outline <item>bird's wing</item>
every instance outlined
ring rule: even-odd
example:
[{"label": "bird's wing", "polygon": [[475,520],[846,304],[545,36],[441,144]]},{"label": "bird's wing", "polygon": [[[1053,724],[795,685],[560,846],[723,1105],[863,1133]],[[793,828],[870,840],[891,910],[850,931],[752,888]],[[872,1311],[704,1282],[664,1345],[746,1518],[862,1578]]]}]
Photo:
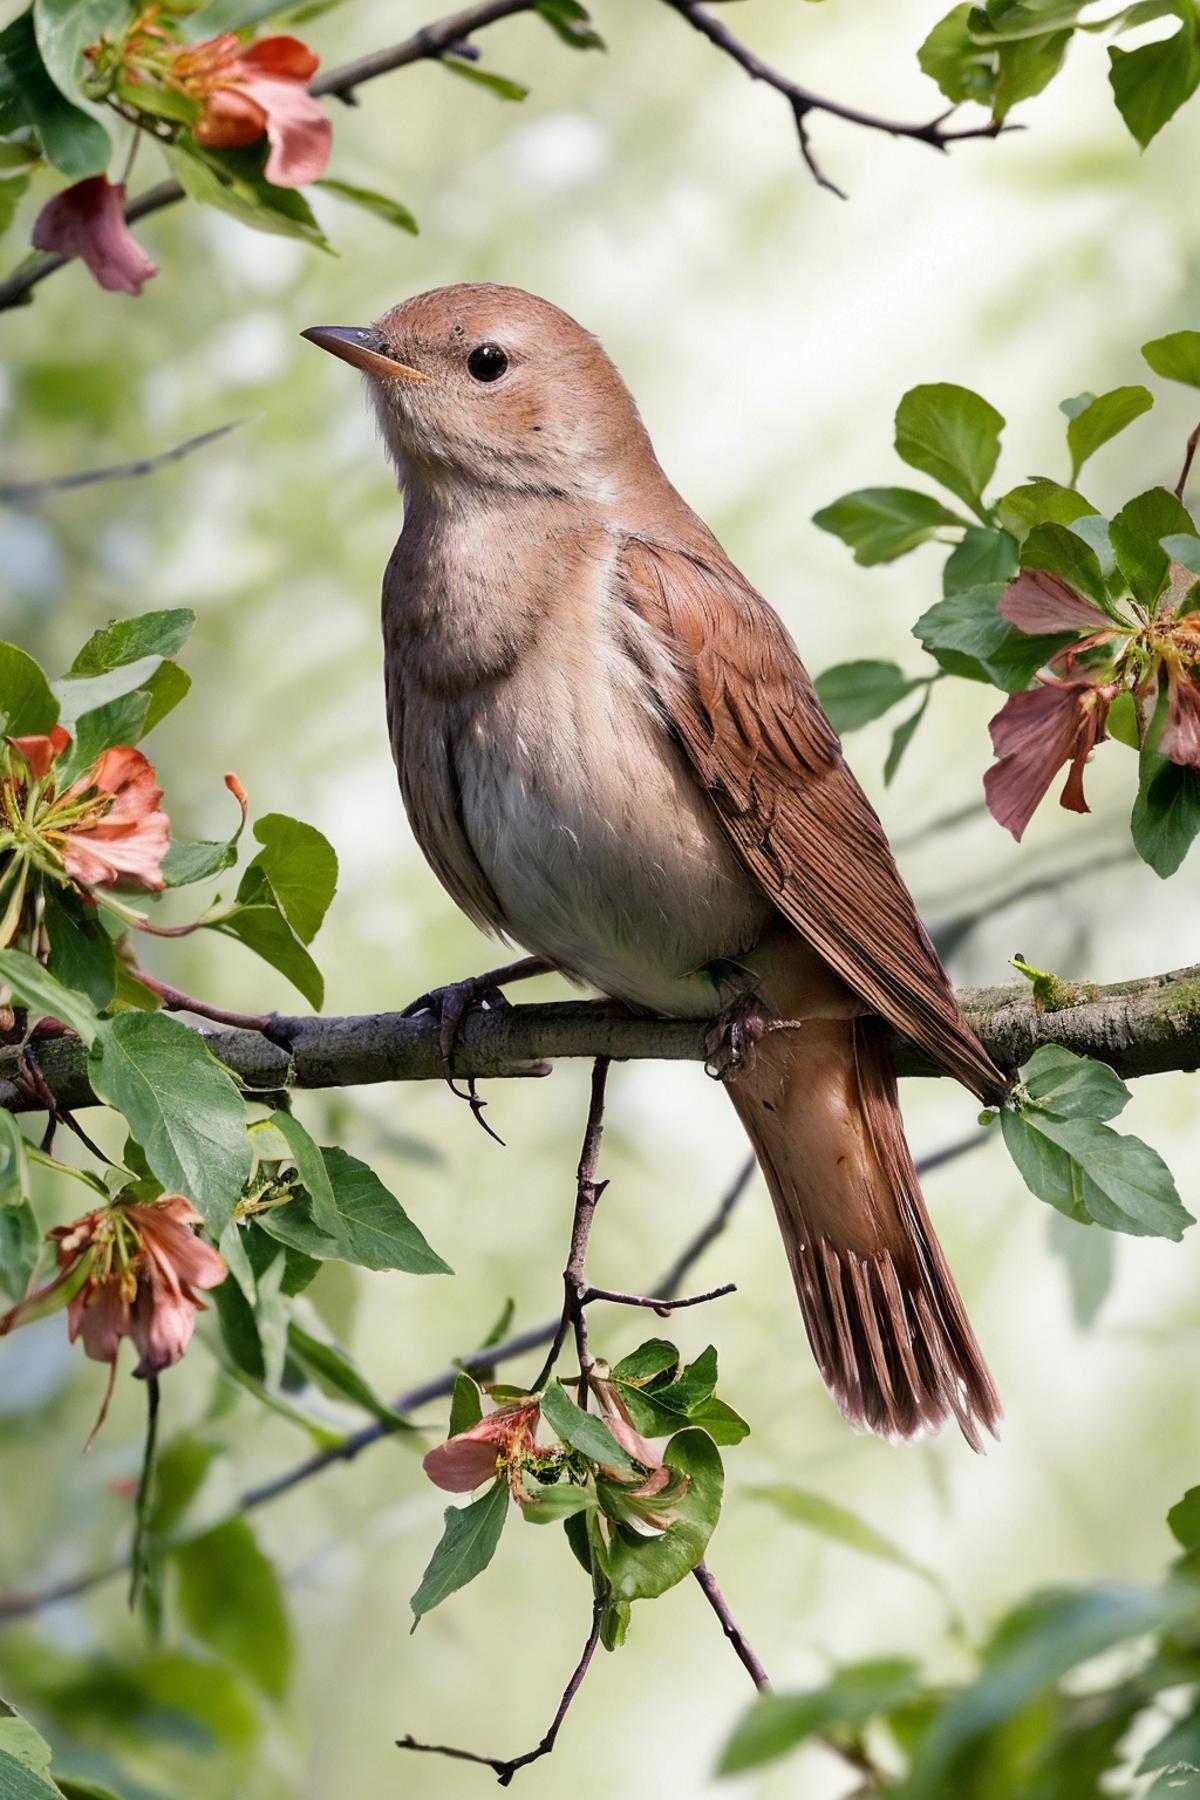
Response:
[{"label": "bird's wing", "polygon": [[861,999],[976,1093],[993,1099],[1007,1084],[969,1027],[895,862],[882,826],[847,764],[806,671],[781,621],[710,540],[699,553],[629,537],[623,547],[618,593],[652,634],[657,703],[711,798],[726,831],[746,865],[775,905]]}]

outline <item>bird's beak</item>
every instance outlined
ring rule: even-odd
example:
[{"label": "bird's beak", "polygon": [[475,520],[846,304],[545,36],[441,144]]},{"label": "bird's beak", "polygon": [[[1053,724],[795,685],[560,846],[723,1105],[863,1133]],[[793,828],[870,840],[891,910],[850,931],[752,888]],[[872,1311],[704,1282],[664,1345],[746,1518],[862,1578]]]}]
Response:
[{"label": "bird's beak", "polygon": [[366,373],[379,377],[389,377],[418,382],[428,381],[428,376],[398,361],[388,353],[381,334],[376,329],[332,326],[315,326],[302,331],[301,336]]}]

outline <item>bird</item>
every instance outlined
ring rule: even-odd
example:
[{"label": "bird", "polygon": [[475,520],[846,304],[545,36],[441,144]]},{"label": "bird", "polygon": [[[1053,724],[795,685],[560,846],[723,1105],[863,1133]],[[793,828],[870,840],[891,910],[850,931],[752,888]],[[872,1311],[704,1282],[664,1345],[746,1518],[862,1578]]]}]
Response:
[{"label": "bird", "polygon": [[313,326],[301,335],[361,371],[404,499],[402,529],[383,576],[382,613],[388,722],[403,800],[418,844],[449,895],[476,925],[638,1013],[719,1021],[708,1044],[769,1187],[815,1362],[843,1415],[854,1427],[905,1440],[954,1420],[973,1449],[997,1429],[1001,1403],[927,1212],[904,1132],[888,1038],[898,1031],[988,1104],[1003,1096],[1007,1080],[968,1025],[869,801],[854,776],[785,626],[667,479],[631,393],[598,338],[549,301],[512,286],[464,282],[406,298],[369,327]]}]

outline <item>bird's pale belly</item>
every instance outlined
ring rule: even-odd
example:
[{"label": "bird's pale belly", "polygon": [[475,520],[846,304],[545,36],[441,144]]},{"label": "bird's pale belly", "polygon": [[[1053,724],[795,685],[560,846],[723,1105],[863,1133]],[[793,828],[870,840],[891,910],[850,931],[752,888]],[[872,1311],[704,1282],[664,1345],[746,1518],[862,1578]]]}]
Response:
[{"label": "bird's pale belly", "polygon": [[465,834],[503,909],[505,929],[519,943],[608,994],[640,1007],[675,1015],[708,1016],[721,996],[707,965],[736,957],[754,945],[775,911],[732,852],[709,802],[658,723],[632,708],[616,729],[596,731],[592,720],[550,717],[551,697],[540,719],[528,714],[512,732],[479,725],[455,746]]}]

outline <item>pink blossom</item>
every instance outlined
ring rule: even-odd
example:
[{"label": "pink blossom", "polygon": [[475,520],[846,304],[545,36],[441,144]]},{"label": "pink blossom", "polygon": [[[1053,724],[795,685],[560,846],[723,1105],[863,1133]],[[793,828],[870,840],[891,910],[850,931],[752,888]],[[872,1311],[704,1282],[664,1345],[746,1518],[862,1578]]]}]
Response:
[{"label": "pink blossom", "polygon": [[987,804],[994,817],[1019,841],[1035,810],[1065,762],[1071,765],[1060,803],[1068,810],[1089,811],[1083,792],[1083,768],[1091,751],[1104,734],[1104,721],[1117,685],[1103,687],[1081,680],[1063,681],[1042,677],[1034,689],[1012,694],[989,727],[998,762],[984,776]]},{"label": "pink blossom", "polygon": [[332,146],[332,124],[308,89],[308,82],[318,66],[318,59],[298,38],[274,35],[244,48],[235,33],[228,33],[179,54],[173,62],[168,79],[202,106],[194,131],[196,142],[216,148],[246,146],[266,133],[270,147],[265,173],[268,180],[280,186],[298,187],[317,179],[325,170]]},{"label": "pink blossom", "polygon": [[33,247],[69,258],[81,256],[101,288],[136,295],[158,270],[130,233],[125,216],[126,185],[109,183],[104,175],[84,179],[59,192],[42,209],[33,227]]},{"label": "pink blossom", "polygon": [[1020,572],[998,601],[997,608],[1000,614],[1028,635],[1039,636],[1071,631],[1091,633],[1111,627],[1111,622],[1099,607],[1056,575],[1045,571],[1027,569]]},{"label": "pink blossom", "polygon": [[56,724],[48,735],[34,735],[22,737],[12,737],[7,740],[22,756],[33,780],[39,781],[48,773],[55,758],[67,748],[70,742],[70,737],[63,727]]},{"label": "pink blossom", "polygon": [[534,1436],[540,1414],[540,1402],[532,1398],[499,1408],[465,1431],[456,1434],[427,1453],[423,1461],[424,1470],[433,1483],[448,1492],[468,1492],[494,1477],[502,1467],[507,1470],[514,1496],[518,1498],[520,1468],[534,1448]]},{"label": "pink blossom", "polygon": [[169,819],[159,808],[163,790],[157,786],[155,770],[143,753],[127,745],[104,750],[91,770],[63,794],[64,802],[81,798],[93,789],[101,802],[64,830],[62,848],[63,862],[68,873],[85,886],[106,885],[125,879],[134,880],[150,891],[160,891],[165,883],[159,867],[170,843]]}]

